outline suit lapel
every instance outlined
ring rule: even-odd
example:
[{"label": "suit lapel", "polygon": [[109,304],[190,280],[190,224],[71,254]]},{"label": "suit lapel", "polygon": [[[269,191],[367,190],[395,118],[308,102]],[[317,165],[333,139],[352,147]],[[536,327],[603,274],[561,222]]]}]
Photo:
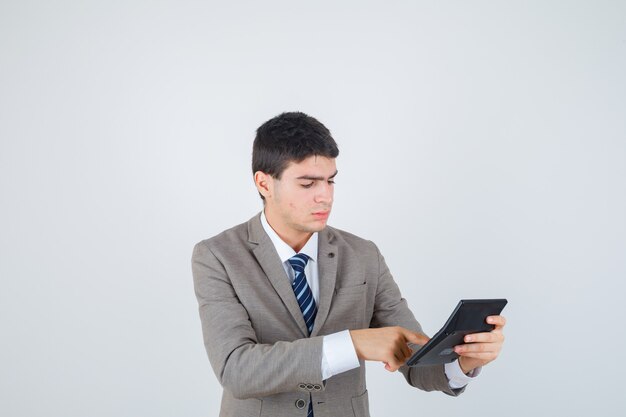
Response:
[{"label": "suit lapel", "polygon": [[257,215],[248,222],[249,241],[258,245],[253,249],[253,253],[281,300],[296,322],[302,333],[306,338],[308,331],[302,313],[295,297],[294,292],[274,246],[271,240],[264,231],[260,221],[260,215]]},{"label": "suit lapel", "polygon": [[318,262],[319,290],[318,310],[311,336],[316,336],[325,322],[328,315],[332,299],[335,289],[337,270],[338,256],[338,249],[337,244],[333,243],[334,237],[328,227],[319,233]]}]

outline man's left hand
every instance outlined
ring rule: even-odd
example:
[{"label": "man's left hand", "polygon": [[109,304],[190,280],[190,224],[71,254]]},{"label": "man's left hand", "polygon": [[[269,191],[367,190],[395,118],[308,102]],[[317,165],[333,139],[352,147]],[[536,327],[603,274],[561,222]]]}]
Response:
[{"label": "man's left hand", "polygon": [[465,336],[464,340],[465,344],[456,346],[455,351],[459,356],[459,364],[463,372],[467,374],[474,369],[485,365],[497,358],[501,350],[504,340],[503,329],[506,323],[504,316],[490,316],[486,318],[486,322],[496,326],[493,330],[489,332],[471,334]]}]

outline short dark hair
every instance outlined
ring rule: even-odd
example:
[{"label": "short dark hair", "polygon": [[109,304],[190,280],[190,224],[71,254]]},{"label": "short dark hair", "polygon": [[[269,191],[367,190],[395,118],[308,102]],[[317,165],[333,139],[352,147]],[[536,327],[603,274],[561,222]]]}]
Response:
[{"label": "short dark hair", "polygon": [[301,112],[285,112],[262,124],[257,130],[253,145],[252,162],[252,172],[261,171],[279,180],[290,162],[300,162],[311,156],[321,156],[335,159],[339,153],[338,147],[329,130],[318,120]]}]

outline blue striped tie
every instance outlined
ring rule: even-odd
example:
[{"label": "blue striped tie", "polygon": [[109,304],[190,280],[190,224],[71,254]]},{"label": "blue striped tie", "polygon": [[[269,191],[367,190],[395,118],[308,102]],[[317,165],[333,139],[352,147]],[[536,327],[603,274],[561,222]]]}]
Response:
[{"label": "blue striped tie", "polygon": [[317,307],[311,290],[307,282],[304,270],[309,258],[306,254],[299,253],[288,260],[293,269],[295,274],[295,278],[292,285],[297,300],[307,326],[309,335],[312,331],[317,310]]},{"label": "blue striped tie", "polygon": [[[303,315],[305,323],[307,327],[309,335],[311,334],[314,324],[315,317],[317,312],[317,307],[311,290],[307,282],[304,270],[309,258],[306,254],[299,253],[288,260],[293,269],[295,274],[295,278],[292,285],[296,298]],[[312,401],[310,398],[307,417],[313,417]]]}]

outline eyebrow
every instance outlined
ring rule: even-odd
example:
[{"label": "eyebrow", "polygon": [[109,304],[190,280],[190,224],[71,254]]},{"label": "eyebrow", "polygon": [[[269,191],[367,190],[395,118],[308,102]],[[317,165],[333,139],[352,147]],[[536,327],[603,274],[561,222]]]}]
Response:
[{"label": "eyebrow", "polygon": [[[298,177],[295,179],[302,180],[317,180],[322,181],[326,179],[324,177],[316,176],[305,175],[303,176]],[[334,174],[332,176],[328,177],[328,180],[332,179],[338,174],[338,170],[336,170]]]}]

